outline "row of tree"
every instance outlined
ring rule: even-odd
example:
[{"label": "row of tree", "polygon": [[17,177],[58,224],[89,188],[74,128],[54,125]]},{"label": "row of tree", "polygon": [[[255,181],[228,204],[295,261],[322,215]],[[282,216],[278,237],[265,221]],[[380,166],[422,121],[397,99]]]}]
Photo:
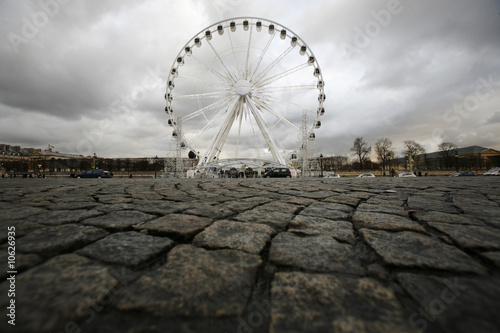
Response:
[{"label": "row of tree", "polygon": [[[379,162],[382,164],[383,170],[386,170],[387,162],[395,157],[395,153],[393,148],[393,144],[391,140],[387,138],[380,138],[375,142],[374,151]],[[356,155],[359,160],[359,167],[363,168],[370,159],[370,155],[372,151],[372,147],[367,144],[362,137],[357,137],[355,140],[351,150]],[[420,144],[413,140],[406,140],[404,143],[403,155],[409,159],[409,161],[413,161],[418,162],[419,157],[426,153],[426,149]],[[449,163],[457,148],[457,146],[450,142],[443,142],[438,147],[441,156]]]}]

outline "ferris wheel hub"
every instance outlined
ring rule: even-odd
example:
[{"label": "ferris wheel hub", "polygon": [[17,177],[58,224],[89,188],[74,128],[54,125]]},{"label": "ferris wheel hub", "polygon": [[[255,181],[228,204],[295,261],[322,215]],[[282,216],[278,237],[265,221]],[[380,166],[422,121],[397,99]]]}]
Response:
[{"label": "ferris wheel hub", "polygon": [[245,96],[249,94],[251,90],[251,85],[247,80],[243,79],[241,79],[234,84],[234,88],[237,94],[241,96]]}]

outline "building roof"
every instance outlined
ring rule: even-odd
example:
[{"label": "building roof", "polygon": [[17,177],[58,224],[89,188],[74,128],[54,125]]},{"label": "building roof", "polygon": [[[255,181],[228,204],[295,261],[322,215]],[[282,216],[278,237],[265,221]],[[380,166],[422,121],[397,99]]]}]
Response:
[{"label": "building roof", "polygon": [[420,156],[424,156],[427,158],[431,159],[436,158],[440,158],[446,156],[456,156],[454,155],[463,156],[481,154],[487,151],[490,151],[500,153],[492,149],[479,146],[470,146],[466,147],[450,149],[449,151],[441,151],[423,154]]},{"label": "building roof", "polygon": [[41,151],[43,152],[35,152],[30,155],[30,157],[34,157],[39,155],[47,157],[62,158],[69,159],[73,159],[88,158],[90,158],[82,155],[70,154],[55,152],[45,151]]}]

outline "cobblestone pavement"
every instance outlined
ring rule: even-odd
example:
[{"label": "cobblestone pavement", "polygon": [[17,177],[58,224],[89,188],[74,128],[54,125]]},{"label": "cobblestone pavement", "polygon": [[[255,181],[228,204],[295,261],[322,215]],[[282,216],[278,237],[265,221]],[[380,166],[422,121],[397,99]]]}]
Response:
[{"label": "cobblestone pavement", "polygon": [[[445,177],[420,178],[330,179],[9,179],[0,181],[0,241],[2,282],[0,286],[1,332],[318,332],[500,332],[500,177],[449,178]],[[15,274],[8,273],[8,227],[15,228]],[[13,313],[11,304],[15,304],[15,327],[10,324]]]}]

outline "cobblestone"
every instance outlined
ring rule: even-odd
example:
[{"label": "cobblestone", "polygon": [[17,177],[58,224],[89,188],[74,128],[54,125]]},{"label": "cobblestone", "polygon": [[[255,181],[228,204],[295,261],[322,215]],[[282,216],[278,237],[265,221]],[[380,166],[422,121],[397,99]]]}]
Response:
[{"label": "cobblestone", "polygon": [[[379,177],[374,179],[95,179],[1,179],[0,184],[0,278],[0,308],[4,309],[0,326],[0,332],[225,332],[229,333],[334,332],[480,332],[498,332],[500,325],[500,217],[500,177],[421,177],[404,179]],[[7,227],[16,227],[15,295],[16,327],[7,323],[9,276]]]}]

